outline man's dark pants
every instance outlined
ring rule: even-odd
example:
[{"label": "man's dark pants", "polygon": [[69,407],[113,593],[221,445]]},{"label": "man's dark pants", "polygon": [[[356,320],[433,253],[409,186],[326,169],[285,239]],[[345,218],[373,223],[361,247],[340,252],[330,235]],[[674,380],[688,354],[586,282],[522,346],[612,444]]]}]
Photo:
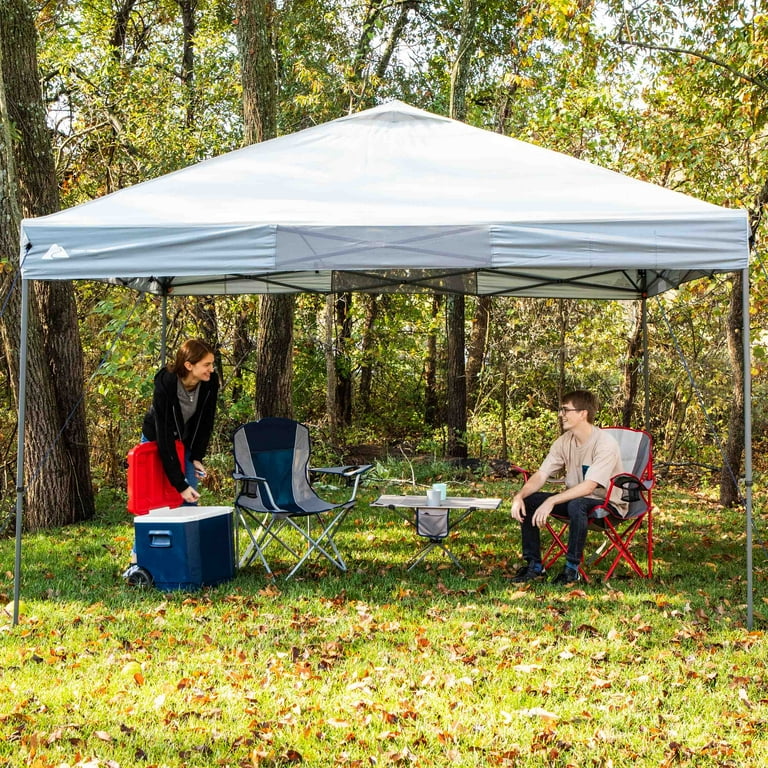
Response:
[{"label": "man's dark pants", "polygon": [[[568,545],[566,557],[569,564],[580,564],[582,559],[588,531],[589,513],[593,508],[604,503],[600,499],[585,497],[581,497],[564,503],[556,504],[553,509],[552,515],[569,520],[569,526]],[[536,492],[524,499],[525,511],[525,516],[521,524],[523,558],[529,562],[541,562],[540,528],[531,524],[533,514],[543,501],[555,494],[546,492]]]}]

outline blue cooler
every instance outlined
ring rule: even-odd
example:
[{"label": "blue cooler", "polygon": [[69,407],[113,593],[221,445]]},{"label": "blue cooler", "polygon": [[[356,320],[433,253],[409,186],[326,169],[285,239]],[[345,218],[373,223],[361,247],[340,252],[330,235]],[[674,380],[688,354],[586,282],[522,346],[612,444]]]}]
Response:
[{"label": "blue cooler", "polygon": [[155,509],[134,519],[136,565],[150,574],[151,581],[159,590],[168,591],[186,589],[197,589],[203,586],[212,586],[229,580],[234,576],[235,566],[232,508],[223,506],[184,506],[176,508],[165,508]]}]

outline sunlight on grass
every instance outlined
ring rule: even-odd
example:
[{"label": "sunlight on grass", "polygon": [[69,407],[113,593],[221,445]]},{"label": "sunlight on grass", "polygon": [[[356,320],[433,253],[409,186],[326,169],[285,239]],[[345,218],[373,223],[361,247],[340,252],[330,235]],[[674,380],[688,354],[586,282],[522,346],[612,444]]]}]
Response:
[{"label": "sunlight on grass", "polygon": [[[710,496],[663,488],[657,494],[655,579],[646,582],[621,569],[609,585],[596,580],[567,591],[543,583],[521,590],[509,580],[518,563],[519,535],[508,514],[509,483],[463,480],[456,491],[500,496],[506,500],[500,511],[473,515],[449,544],[466,569],[463,574],[436,551],[410,573],[402,568],[420,544],[412,530],[391,512],[367,507],[380,492],[408,492],[373,478],[337,540],[351,568],[343,575],[314,560],[295,580],[268,580],[259,568],[247,568],[228,583],[204,591],[167,593],[126,587],[120,576],[132,545],[132,528],[119,495],[111,498],[93,523],[24,537],[23,604],[20,626],[12,629],[6,612],[0,637],[0,757],[8,766],[330,766],[410,765],[419,766],[760,766],[768,744],[768,658],[761,611],[765,605],[765,520],[757,521],[755,557],[757,629],[745,629],[745,568],[743,511],[721,510]],[[0,542],[5,567],[0,584],[3,605],[11,600],[13,541]]]}]

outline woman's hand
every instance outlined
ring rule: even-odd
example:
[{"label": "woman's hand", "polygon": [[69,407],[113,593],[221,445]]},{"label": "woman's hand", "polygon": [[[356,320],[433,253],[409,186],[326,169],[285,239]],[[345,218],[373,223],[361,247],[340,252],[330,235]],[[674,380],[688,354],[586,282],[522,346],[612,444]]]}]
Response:
[{"label": "woman's hand", "polygon": [[189,486],[180,494],[186,503],[194,503],[198,501],[200,497],[200,495],[195,489]]},{"label": "woman's hand", "polygon": [[195,474],[198,479],[202,479],[206,476],[206,472],[201,461],[194,459],[192,463],[195,469]]}]

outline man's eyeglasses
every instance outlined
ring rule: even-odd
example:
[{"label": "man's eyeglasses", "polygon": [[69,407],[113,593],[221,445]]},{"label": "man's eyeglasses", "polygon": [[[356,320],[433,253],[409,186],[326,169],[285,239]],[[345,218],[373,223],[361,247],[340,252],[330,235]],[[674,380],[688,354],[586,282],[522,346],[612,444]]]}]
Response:
[{"label": "man's eyeglasses", "polygon": [[565,407],[561,407],[558,409],[558,413],[562,414],[570,412],[581,411],[585,409],[571,408]]}]

